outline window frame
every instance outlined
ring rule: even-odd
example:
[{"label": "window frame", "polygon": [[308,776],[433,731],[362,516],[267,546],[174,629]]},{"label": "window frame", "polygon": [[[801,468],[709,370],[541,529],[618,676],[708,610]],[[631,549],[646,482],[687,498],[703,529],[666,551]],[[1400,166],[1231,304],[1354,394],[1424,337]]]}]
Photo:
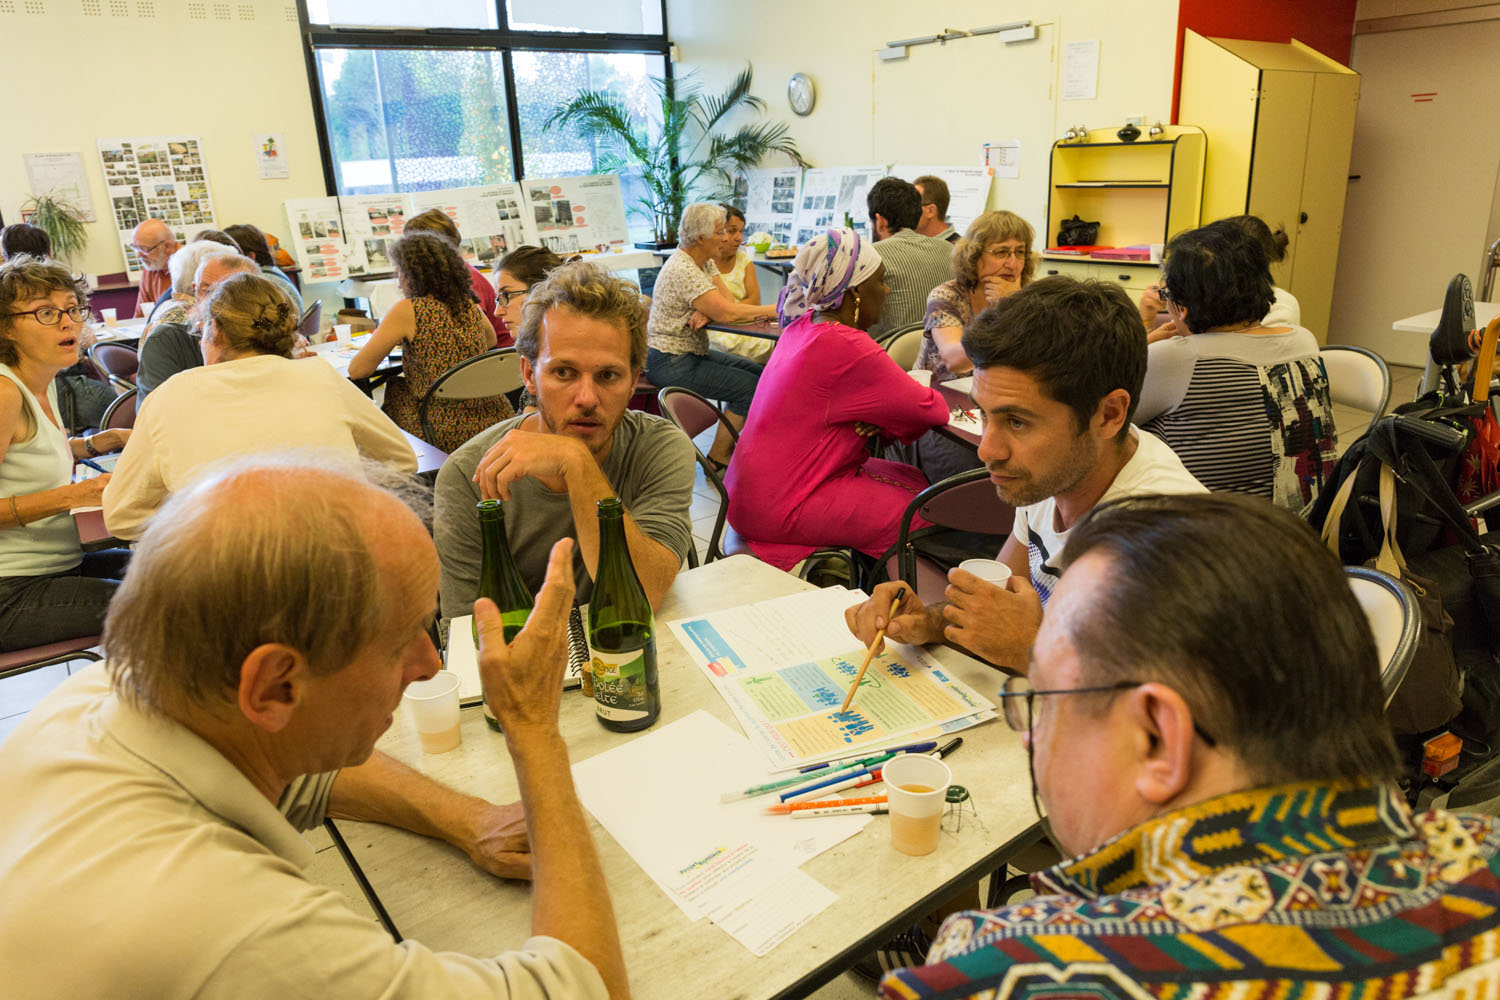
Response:
[{"label": "window frame", "polygon": [[526,179],[519,109],[515,96],[515,78],[512,55],[517,50],[594,53],[633,52],[662,56],[666,78],[674,76],[666,0],[660,0],[662,34],[641,34],[515,30],[509,27],[506,0],[494,0],[499,29],[344,27],[313,24],[309,19],[307,0],[295,0],[327,196],[338,196],[337,169],[332,150],[317,58],[318,48],[480,51],[500,54],[505,89],[513,175],[518,181]]}]

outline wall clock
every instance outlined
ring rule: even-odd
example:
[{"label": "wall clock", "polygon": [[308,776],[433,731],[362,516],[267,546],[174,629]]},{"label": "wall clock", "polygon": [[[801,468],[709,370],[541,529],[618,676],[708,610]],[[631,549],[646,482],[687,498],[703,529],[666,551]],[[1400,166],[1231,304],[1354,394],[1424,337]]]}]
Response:
[{"label": "wall clock", "polygon": [[792,110],[799,116],[806,116],[811,112],[814,106],[816,97],[814,84],[810,77],[801,72],[792,74],[789,80],[787,91],[788,100]]}]

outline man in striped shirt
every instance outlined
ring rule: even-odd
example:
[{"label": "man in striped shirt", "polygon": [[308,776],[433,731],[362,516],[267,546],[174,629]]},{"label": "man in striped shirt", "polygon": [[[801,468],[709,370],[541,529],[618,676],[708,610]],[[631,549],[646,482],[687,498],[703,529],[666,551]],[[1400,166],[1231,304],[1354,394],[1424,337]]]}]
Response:
[{"label": "man in striped shirt", "polygon": [[944,240],[921,235],[914,230],[922,216],[922,196],[914,185],[898,178],[888,177],[875,182],[866,196],[871,225],[877,240],[875,246],[886,268],[886,283],[890,289],[881,321],[869,329],[871,337],[924,321],[927,298],[932,289],[952,277],[952,247]]}]

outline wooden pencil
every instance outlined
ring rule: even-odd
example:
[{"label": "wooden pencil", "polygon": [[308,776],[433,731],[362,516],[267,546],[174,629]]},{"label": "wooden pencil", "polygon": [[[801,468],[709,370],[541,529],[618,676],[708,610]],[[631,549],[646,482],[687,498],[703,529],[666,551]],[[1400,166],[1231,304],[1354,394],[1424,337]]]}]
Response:
[{"label": "wooden pencil", "polygon": [[879,629],[867,650],[863,661],[848,691],[840,709],[839,714],[846,712],[853,700],[859,685],[875,653],[876,648],[880,645],[885,635],[886,629],[905,595],[905,589],[903,585],[896,593],[887,617],[887,626]]}]

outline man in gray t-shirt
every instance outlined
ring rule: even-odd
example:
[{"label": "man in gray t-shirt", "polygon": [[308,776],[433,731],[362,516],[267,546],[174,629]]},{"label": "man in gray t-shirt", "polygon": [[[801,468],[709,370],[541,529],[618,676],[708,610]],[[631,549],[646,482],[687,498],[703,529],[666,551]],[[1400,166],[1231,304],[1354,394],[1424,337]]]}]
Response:
[{"label": "man in gray t-shirt", "polygon": [[441,612],[449,618],[472,612],[481,564],[481,533],[475,505],[483,498],[501,498],[510,548],[523,578],[534,591],[543,581],[550,547],[561,537],[576,538],[575,575],[579,603],[588,601],[598,558],[597,500],[618,495],[626,509],[626,533],[632,560],[653,607],[658,606],[692,544],[689,514],[695,463],[692,442],[668,420],[626,409],[645,359],[645,314],[636,288],[595,265],[582,262],[562,266],[531,291],[516,344],[527,386],[538,400],[538,410],[506,420],[470,439],[446,460],[436,483],[434,534],[441,565]]}]

